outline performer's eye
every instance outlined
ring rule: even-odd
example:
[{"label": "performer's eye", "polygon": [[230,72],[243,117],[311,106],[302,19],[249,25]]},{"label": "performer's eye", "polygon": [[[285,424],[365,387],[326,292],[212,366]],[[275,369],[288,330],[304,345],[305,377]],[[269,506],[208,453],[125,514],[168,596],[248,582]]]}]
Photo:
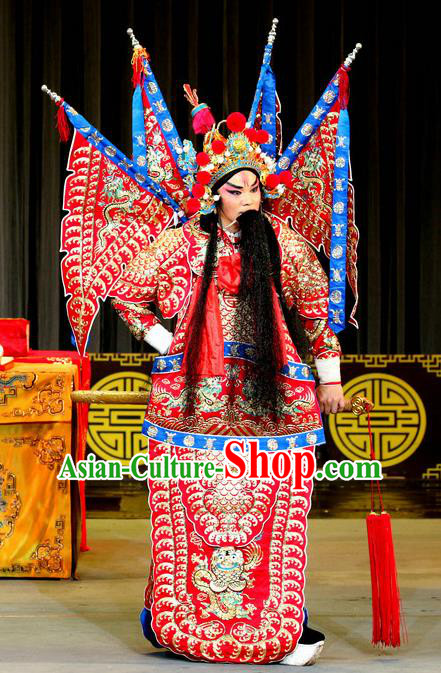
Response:
[{"label": "performer's eye", "polygon": [[236,196],[241,194],[241,192],[237,191],[229,191],[228,189],[227,193],[231,195]]}]

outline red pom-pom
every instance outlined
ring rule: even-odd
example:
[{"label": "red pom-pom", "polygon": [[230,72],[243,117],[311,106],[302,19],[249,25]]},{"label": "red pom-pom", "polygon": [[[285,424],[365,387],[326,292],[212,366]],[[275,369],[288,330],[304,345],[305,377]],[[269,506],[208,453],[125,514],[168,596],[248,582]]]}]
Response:
[{"label": "red pom-pom", "polygon": [[205,152],[200,152],[196,154],[196,161],[199,166],[205,166],[209,164],[210,163],[210,159],[209,155]]},{"label": "red pom-pom", "polygon": [[201,184],[195,183],[192,188],[192,192],[193,196],[197,198],[197,199],[202,197],[204,195],[205,191],[205,187]]},{"label": "red pom-pom", "polygon": [[280,183],[280,176],[277,174],[269,174],[266,179],[265,184],[267,188],[271,191],[277,187]]},{"label": "red pom-pom", "polygon": [[227,117],[226,122],[228,129],[233,132],[239,132],[243,131],[246,125],[246,117],[242,113],[238,112],[234,112]]},{"label": "red pom-pom", "polygon": [[248,139],[252,142],[257,142],[257,136],[258,132],[256,129],[252,128],[245,128],[244,133]]},{"label": "red pom-pom", "polygon": [[186,207],[186,211],[188,215],[192,215],[199,211],[201,207],[201,204],[198,198],[189,198],[187,202]]},{"label": "red pom-pom", "polygon": [[261,129],[256,132],[256,141],[260,144],[264,144],[268,143],[269,139],[269,133],[265,130]]},{"label": "red pom-pom", "polygon": [[211,145],[211,147],[214,153],[218,154],[222,154],[225,150],[226,146],[224,142],[220,140],[214,140]]},{"label": "red pom-pom", "polygon": [[292,184],[292,175],[290,171],[288,170],[284,170],[279,174],[280,180],[280,182],[287,186],[291,186]]},{"label": "red pom-pom", "polygon": [[196,175],[196,181],[202,185],[208,185],[211,179],[211,174],[207,171],[199,171]]}]

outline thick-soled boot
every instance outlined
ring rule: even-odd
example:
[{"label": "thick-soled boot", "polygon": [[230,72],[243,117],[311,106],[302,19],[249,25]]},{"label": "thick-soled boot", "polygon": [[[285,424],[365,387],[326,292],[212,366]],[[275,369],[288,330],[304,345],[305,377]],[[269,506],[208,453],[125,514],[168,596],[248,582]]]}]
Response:
[{"label": "thick-soled boot", "polygon": [[318,659],[324,646],[325,636],[324,634],[316,630],[310,628],[304,623],[302,634],[294,651],[288,655],[281,661],[279,663],[284,665],[301,666],[313,665]]}]

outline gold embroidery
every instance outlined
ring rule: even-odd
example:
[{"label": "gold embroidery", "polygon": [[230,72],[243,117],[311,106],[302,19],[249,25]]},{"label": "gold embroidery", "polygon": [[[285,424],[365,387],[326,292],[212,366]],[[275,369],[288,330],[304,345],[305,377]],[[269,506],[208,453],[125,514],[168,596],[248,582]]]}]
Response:
[{"label": "gold embroidery", "polygon": [[30,446],[34,448],[34,453],[41,464],[47,466],[49,470],[60,469],[66,453],[65,437],[57,436],[51,437],[47,439],[36,438],[31,436],[25,436],[23,437],[13,437],[9,438],[5,437],[3,440],[3,444],[11,444],[16,448],[20,448],[26,446]]},{"label": "gold embroidery", "polygon": [[0,405],[8,406],[8,399],[17,399],[17,392],[19,389],[28,390],[32,389],[38,378],[36,374],[32,373],[15,374],[11,375],[7,373],[0,373]]},{"label": "gold embroidery", "polygon": [[0,547],[4,544],[5,540],[13,535],[16,520],[20,514],[22,504],[20,496],[16,490],[16,477],[13,473],[9,472],[5,466],[0,464],[0,511],[1,515],[0,536]]},{"label": "gold embroidery", "polygon": [[[281,393],[283,397],[283,415],[277,420],[264,409],[257,416],[243,394],[236,387],[241,363],[225,363],[226,378],[216,377],[205,377],[196,385],[196,403],[194,412],[187,414],[186,403],[187,390],[184,377],[178,374],[171,374],[154,377],[148,413],[148,419],[152,422],[172,430],[205,434],[222,434],[236,436],[265,436],[293,434],[316,429],[320,426],[320,418],[315,399],[313,381],[298,382],[288,381],[281,376]],[[253,380],[250,376],[244,383],[245,393],[253,385]],[[207,419],[204,414],[217,414]],[[180,414],[173,415],[178,409]],[[159,406],[159,413],[154,412]]]},{"label": "gold embroidery", "polygon": [[[244,478],[239,481],[224,479],[218,472],[213,479],[206,479],[179,482],[179,488],[187,504],[188,519],[193,522],[198,533],[208,545],[230,544],[243,546],[249,544],[254,537],[260,533],[271,512],[272,507],[277,497],[279,486],[277,482]],[[223,467],[226,455],[221,451],[176,449],[180,460],[212,461],[218,467]]]},{"label": "gold embroidery", "polygon": [[38,544],[31,557],[34,561],[34,566],[37,573],[45,570],[51,573],[60,573],[63,568],[63,560],[61,552],[64,546],[65,521],[65,517],[62,516],[56,521],[55,526],[57,530],[53,543],[48,540]]},{"label": "gold embroidery", "polygon": [[195,587],[201,590],[208,598],[208,604],[201,611],[201,616],[205,618],[212,614],[225,620],[235,618],[248,617],[256,608],[251,603],[244,607],[243,602],[244,598],[242,594],[245,588],[253,586],[253,581],[249,572],[262,562],[263,555],[261,549],[256,543],[252,543],[245,551],[231,546],[227,547],[219,547],[214,550],[211,559],[209,568],[207,556],[200,557],[193,554],[192,561],[197,564],[192,575],[192,581]]},{"label": "gold embroidery", "polygon": [[15,408],[9,413],[4,413],[3,416],[25,417],[28,416],[41,416],[45,414],[56,415],[63,413],[65,403],[63,398],[65,379],[61,376],[57,376],[53,383],[48,383],[39,390],[37,395],[33,399],[32,405],[27,408]]}]

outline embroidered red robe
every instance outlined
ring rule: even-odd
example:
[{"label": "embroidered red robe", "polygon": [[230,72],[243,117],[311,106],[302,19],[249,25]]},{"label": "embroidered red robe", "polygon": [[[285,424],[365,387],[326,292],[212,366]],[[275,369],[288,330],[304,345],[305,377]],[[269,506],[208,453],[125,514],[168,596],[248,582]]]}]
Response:
[{"label": "embroidered red robe", "polygon": [[[294,489],[291,477],[282,481],[243,479],[234,482],[218,475],[213,479],[149,479],[149,498],[152,515],[152,542],[153,572],[146,591],[146,606],[152,610],[153,628],[159,643],[190,658],[212,661],[263,663],[279,660],[294,649],[302,629],[304,574],[306,559],[306,519],[310,504],[312,480],[307,481],[301,489]],[[214,319],[208,320],[195,406],[188,412],[185,401],[185,337],[194,298],[202,274],[208,237],[195,218],[179,229],[167,230],[129,265],[112,292],[114,305],[135,336],[141,339],[159,321],[148,305],[155,303],[165,319],[177,316],[177,325],[168,355],[156,358],[152,374],[152,390],[142,431],[149,437],[149,458],[167,456],[185,460],[210,460],[221,466],[225,458],[223,451],[226,435],[256,440],[260,449],[268,452],[305,450],[313,452],[315,445],[325,442],[311,368],[301,362],[278,306],[277,318],[283,337],[283,351],[278,377],[283,397],[283,416],[277,419],[263,407],[258,415],[248,402],[253,382],[245,373],[254,356],[252,329],[254,316],[238,327],[234,319],[237,306],[238,268],[235,247],[224,237],[218,241],[216,268],[206,304]],[[340,356],[339,342],[327,325],[328,278],[309,245],[277,216],[270,216],[280,246],[282,291],[288,307],[296,306],[316,360]]]}]

